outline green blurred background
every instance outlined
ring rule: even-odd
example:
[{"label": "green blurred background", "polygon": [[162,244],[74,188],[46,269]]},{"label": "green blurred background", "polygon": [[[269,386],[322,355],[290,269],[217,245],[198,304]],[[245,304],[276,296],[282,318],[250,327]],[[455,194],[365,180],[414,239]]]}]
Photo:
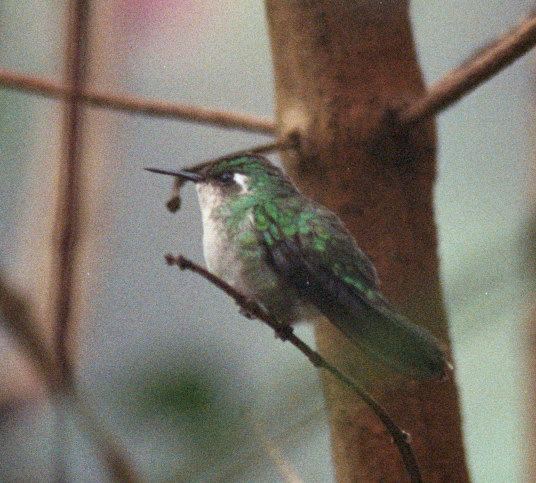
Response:
[{"label": "green blurred background", "polygon": [[[99,190],[95,195],[95,243],[87,273],[86,303],[80,329],[80,384],[99,415],[120,438],[142,471],[153,481],[281,481],[281,476],[266,446],[277,447],[305,482],[332,481],[328,428],[317,374],[298,353],[275,339],[268,329],[239,316],[233,303],[198,277],[165,267],[163,253],[180,251],[202,261],[200,216],[193,190],[185,189],[182,212],[172,216],[164,207],[171,186],[143,172],[142,166],[181,166],[267,141],[267,137],[87,108],[86,162],[100,166]],[[461,392],[469,466],[475,482],[528,482],[528,370],[526,363],[530,283],[526,260],[528,237],[530,167],[533,163],[534,93],[532,55],[524,57],[439,117],[439,171],[436,200],[443,278]],[[269,46],[262,3],[242,0],[94,0],[90,79],[94,88],[272,116],[273,93]],[[58,102],[0,88],[0,265],[16,278],[28,256],[21,241],[43,215],[38,196],[45,196],[61,140],[61,107]],[[419,54],[427,81],[432,83],[488,41],[515,24],[533,5],[532,1],[413,0],[412,12]],[[52,408],[29,383],[24,389],[4,387],[0,394],[0,481],[47,481],[53,479],[54,419]],[[0,1],[0,66],[62,80],[65,1]],[[69,475],[73,481],[107,481],[90,443],[69,420]],[[14,348],[0,328],[0,350],[6,355]],[[300,335],[312,342],[311,328],[299,326]],[[0,377],[12,374],[14,366],[4,364]],[[31,288],[33,273],[19,281]],[[39,244],[30,256],[39,258]]]}]

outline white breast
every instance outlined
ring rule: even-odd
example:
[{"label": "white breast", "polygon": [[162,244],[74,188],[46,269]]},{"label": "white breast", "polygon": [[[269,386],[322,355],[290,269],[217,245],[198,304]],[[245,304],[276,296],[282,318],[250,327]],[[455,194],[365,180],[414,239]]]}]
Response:
[{"label": "white breast", "polygon": [[[240,257],[237,251],[239,247],[235,239],[230,238],[225,221],[225,215],[220,212],[225,199],[218,187],[199,182],[196,186],[201,209],[203,225],[203,245],[204,255],[207,267],[210,271],[241,291],[245,295],[257,300],[276,315],[282,321],[290,323],[307,318],[318,315],[318,311],[300,302],[296,294],[292,291],[280,291],[278,276],[268,268],[263,266],[262,258],[255,249],[255,255],[250,256],[244,264],[244,252]],[[247,181],[238,176],[234,181],[242,187],[242,192],[247,192]],[[245,219],[245,223],[252,223],[251,213]],[[260,278],[259,271],[263,274]]]},{"label": "white breast", "polygon": [[207,184],[196,184],[202,216],[203,228],[203,251],[207,267],[210,271],[223,278],[230,283],[233,283],[239,275],[239,261],[235,249],[235,245],[229,239],[224,222],[219,211],[223,202],[223,198],[218,188]]}]

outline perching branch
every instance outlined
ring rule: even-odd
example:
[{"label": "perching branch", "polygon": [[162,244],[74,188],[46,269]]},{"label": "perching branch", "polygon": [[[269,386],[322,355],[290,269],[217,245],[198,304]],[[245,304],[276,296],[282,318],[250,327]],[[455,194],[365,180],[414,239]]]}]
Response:
[{"label": "perching branch", "polygon": [[533,48],[536,43],[536,15],[532,14],[515,28],[492,43],[472,58],[469,59],[429,88],[426,94],[400,113],[400,121],[404,124],[412,124],[438,113],[451,105],[509,65]]},{"label": "perching branch", "polygon": [[[80,98],[87,104],[94,107],[107,108],[114,110],[155,117],[175,119],[226,128],[271,135],[275,133],[275,125],[272,120],[247,114],[216,110],[185,104],[146,99],[132,96],[86,90],[81,93]],[[29,92],[47,97],[63,100],[69,96],[69,88],[50,80],[22,74],[4,69],[0,69],[0,85]]]},{"label": "perching branch", "polygon": [[182,270],[189,270],[201,276],[231,297],[237,304],[243,313],[260,320],[273,329],[277,336],[284,341],[288,341],[304,354],[315,367],[328,371],[342,383],[360,397],[381,421],[391,436],[399,451],[408,474],[414,483],[422,481],[418,465],[409,441],[409,435],[398,427],[382,406],[375,401],[369,393],[327,361],[323,357],[295,335],[291,326],[281,324],[272,318],[259,304],[248,298],[224,281],[199,265],[180,255],[176,257],[168,253],[165,258],[169,265],[176,265]]},{"label": "perching branch", "polygon": [[135,483],[141,481],[130,463],[124,451],[107,432],[83,402],[71,380],[62,380],[57,362],[40,335],[37,329],[40,325],[31,312],[30,306],[18,292],[12,288],[0,271],[0,321],[4,323],[9,332],[24,351],[53,396],[61,396],[67,400],[84,431],[93,441],[109,473],[114,481],[118,481]]}]

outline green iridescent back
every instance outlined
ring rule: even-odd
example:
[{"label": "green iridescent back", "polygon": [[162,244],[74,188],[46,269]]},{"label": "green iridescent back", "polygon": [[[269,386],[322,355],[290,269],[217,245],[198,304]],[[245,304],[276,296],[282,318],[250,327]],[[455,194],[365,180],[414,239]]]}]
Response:
[{"label": "green iridescent back", "polygon": [[369,298],[374,298],[377,285],[376,273],[371,263],[364,253],[359,249],[350,234],[335,214],[300,194],[285,175],[279,169],[263,158],[246,156],[222,161],[211,169],[210,174],[216,176],[226,171],[238,172],[248,177],[249,192],[235,194],[223,205],[221,213],[230,232],[237,234],[240,246],[245,250],[256,250],[259,246],[269,251],[283,242],[298,244],[304,256],[313,258],[332,270],[334,275],[339,277]]}]

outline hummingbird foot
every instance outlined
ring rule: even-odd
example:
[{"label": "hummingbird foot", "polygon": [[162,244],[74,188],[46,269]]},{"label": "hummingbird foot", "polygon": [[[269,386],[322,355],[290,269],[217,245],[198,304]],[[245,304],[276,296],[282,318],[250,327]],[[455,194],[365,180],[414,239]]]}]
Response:
[{"label": "hummingbird foot", "polygon": [[275,336],[275,337],[280,339],[284,341],[288,340],[293,334],[293,328],[289,325],[280,323],[277,328],[274,328]]},{"label": "hummingbird foot", "polygon": [[260,305],[252,298],[242,295],[241,297],[241,301],[238,302],[239,308],[239,313],[243,316],[251,320],[257,318],[255,315],[256,310]]}]

